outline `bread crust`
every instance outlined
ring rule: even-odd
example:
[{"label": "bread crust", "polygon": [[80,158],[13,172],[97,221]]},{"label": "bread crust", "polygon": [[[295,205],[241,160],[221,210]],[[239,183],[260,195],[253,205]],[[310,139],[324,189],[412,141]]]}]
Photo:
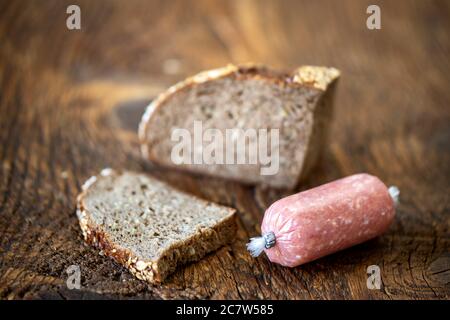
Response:
[{"label": "bread crust", "polygon": [[[147,138],[152,118],[170,97],[181,91],[206,82],[228,77],[234,77],[238,80],[251,79],[258,79],[274,83],[280,86],[301,87],[307,87],[313,90],[317,90],[318,94],[328,93],[327,90],[329,86],[335,87],[336,80],[340,77],[340,71],[334,68],[315,66],[302,66],[289,73],[275,71],[264,66],[252,63],[238,66],[231,64],[221,68],[205,71],[184,80],[170,87],[169,89],[162,93],[147,107],[139,125],[138,134],[142,154],[145,159],[165,167],[179,169],[176,165],[167,163],[161,161],[150,152]],[[312,140],[314,140],[314,144],[320,144],[326,140],[326,130],[321,131],[321,124],[314,124],[312,136],[308,145],[307,149],[312,151],[312,156],[307,153],[304,163],[305,170],[302,169],[296,181],[306,175],[310,170],[319,154],[319,150],[313,144]],[[331,111],[321,109],[314,112],[315,116],[319,114],[325,115],[327,119],[331,118]],[[239,180],[244,183],[253,183],[243,175]],[[332,93],[326,95],[326,99],[321,97],[320,101],[327,101],[331,100]],[[182,170],[191,172],[195,174],[200,173],[189,168],[183,168]],[[288,189],[295,186],[289,185]]]},{"label": "bread crust", "polygon": [[[219,222],[212,228],[200,228],[196,234],[167,248],[155,261],[147,260],[141,258],[130,250],[121,246],[110,239],[108,233],[104,230],[91,219],[90,214],[85,205],[84,200],[89,190],[98,180],[95,175],[87,180],[83,187],[82,191],[77,198],[77,209],[76,213],[79,220],[79,223],[85,242],[99,249],[104,254],[112,258],[118,263],[124,266],[135,276],[139,279],[156,285],[162,283],[166,277],[174,271],[179,265],[198,260],[208,253],[217,249],[224,245],[231,243],[235,237],[237,231],[236,216],[236,210],[231,208],[225,207],[229,210],[230,214]],[[100,175],[116,175],[117,173],[109,169],[104,169]],[[199,201],[207,203],[209,202],[191,195],[189,195]],[[191,250],[195,250],[194,255]]]}]

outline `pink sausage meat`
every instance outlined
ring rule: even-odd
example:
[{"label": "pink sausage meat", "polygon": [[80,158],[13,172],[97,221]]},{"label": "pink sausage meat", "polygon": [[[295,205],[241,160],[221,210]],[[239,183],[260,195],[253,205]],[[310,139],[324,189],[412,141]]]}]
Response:
[{"label": "pink sausage meat", "polygon": [[261,227],[266,243],[264,250],[271,261],[289,267],[297,266],[371,239],[383,233],[389,226],[393,220],[395,213],[395,205],[393,197],[387,187],[376,177],[366,174],[356,174],[282,199],[272,204],[266,211]]}]

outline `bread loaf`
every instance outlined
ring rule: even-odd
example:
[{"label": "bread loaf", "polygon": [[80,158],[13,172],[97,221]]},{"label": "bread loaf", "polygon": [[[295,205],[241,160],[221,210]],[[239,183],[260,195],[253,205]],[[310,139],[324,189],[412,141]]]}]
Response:
[{"label": "bread loaf", "polygon": [[202,200],[179,191],[158,180],[144,174],[129,172],[118,173],[107,169],[96,177],[90,178],[83,187],[83,191],[78,197],[77,214],[83,235],[87,243],[100,248],[102,252],[127,268],[138,278],[154,284],[160,283],[180,265],[189,262],[198,260],[208,253],[232,241],[236,233],[235,210]]},{"label": "bread loaf", "polygon": [[[314,164],[327,137],[327,130],[332,114],[332,97],[336,81],[340,75],[339,71],[333,68],[308,66],[301,67],[289,74],[281,73],[259,66],[249,65],[241,67],[230,65],[226,67],[204,72],[180,82],[164,92],[148,106],[140,124],[139,131],[142,152],[144,157],[157,164],[203,174],[232,179],[251,184],[261,184],[279,188],[294,188],[301,177],[305,176]],[[262,174],[263,163],[221,163],[174,163],[172,153],[175,143],[171,137],[174,128],[185,128],[194,135],[194,121],[200,121],[204,130],[217,129],[225,134],[226,129],[236,128],[244,130],[251,129],[278,129],[279,135],[278,145],[269,145],[278,149],[276,156],[278,170],[270,174]],[[192,145],[192,153],[205,151],[205,140],[199,145]],[[246,150],[250,150],[259,141],[246,141]],[[237,150],[231,150],[233,157],[237,157]]]}]

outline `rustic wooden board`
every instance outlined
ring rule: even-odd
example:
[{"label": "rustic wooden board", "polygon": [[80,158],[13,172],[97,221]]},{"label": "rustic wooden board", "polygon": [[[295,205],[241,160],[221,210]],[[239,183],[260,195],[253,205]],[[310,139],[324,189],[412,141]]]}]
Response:
[{"label": "rustic wooden board", "polygon": [[[367,1],[76,1],[82,9],[82,31],[70,31],[65,27],[66,7],[74,1],[0,1],[0,298],[191,298],[362,299],[448,299],[450,295],[450,235],[449,231],[450,157],[450,95],[449,90],[450,10],[449,1],[378,1],[382,11],[382,30],[372,31],[365,28]],[[365,171],[377,175],[387,183],[400,186],[402,199],[395,222],[388,233],[377,239],[300,267],[290,269],[269,263],[265,257],[251,259],[244,249],[248,237],[258,234],[264,209],[273,201],[287,193],[243,186],[238,183],[178,173],[152,167],[140,158],[135,130],[143,108],[159,92],[169,85],[200,70],[253,60],[288,70],[302,64],[332,65],[341,69],[343,74],[336,99],[336,115],[332,130],[332,140],[312,175],[299,186],[299,190],[354,173]],[[148,171],[180,188],[210,200],[233,206],[239,210],[239,229],[236,242],[178,271],[162,286],[153,287],[132,277],[127,271],[83,243],[75,214],[75,199],[83,181],[104,167],[123,168]],[[80,265],[82,273],[82,290],[67,290],[65,270],[71,265]],[[366,267],[373,264],[381,266],[382,290],[368,290],[366,286]]]}]

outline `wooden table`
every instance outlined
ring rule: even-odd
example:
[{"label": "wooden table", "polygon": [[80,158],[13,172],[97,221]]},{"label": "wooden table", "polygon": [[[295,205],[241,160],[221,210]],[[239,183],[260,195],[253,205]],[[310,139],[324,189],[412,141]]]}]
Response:
[{"label": "wooden table", "polygon": [[[374,1],[78,1],[1,1],[0,9],[0,298],[104,298],[349,299],[448,299],[450,295],[450,191],[450,62],[450,7],[448,1],[376,1],[381,9],[382,30],[366,29],[367,6]],[[201,70],[245,61],[255,61],[288,70],[305,63],[338,67],[342,73],[336,99],[336,114],[332,129],[332,139],[313,173],[298,188],[304,189],[357,172],[368,172],[401,189],[401,202],[395,222],[388,232],[377,239],[297,268],[289,269],[270,263],[264,256],[253,260],[245,250],[246,239],[257,234],[265,208],[287,192],[248,187],[233,182],[172,172],[151,166],[141,159],[136,136],[137,124],[146,104],[169,85]],[[127,271],[83,243],[75,212],[75,200],[83,181],[105,167],[124,168],[150,172],[180,188],[209,200],[238,208],[239,231],[235,243],[177,271],[163,286],[153,287],[132,277]],[[75,2],[81,7],[81,30],[67,30],[66,25],[66,7]],[[82,273],[81,290],[69,290],[66,285],[67,267],[78,264]],[[381,290],[369,290],[366,285],[369,265],[379,265],[382,278]]]}]

